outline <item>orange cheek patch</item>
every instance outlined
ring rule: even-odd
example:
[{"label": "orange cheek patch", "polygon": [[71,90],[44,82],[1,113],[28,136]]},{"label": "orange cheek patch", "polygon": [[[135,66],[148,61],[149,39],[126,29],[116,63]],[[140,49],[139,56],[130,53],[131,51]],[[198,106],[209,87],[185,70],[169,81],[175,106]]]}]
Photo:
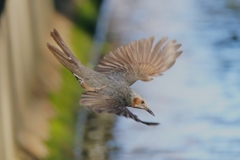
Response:
[{"label": "orange cheek patch", "polygon": [[139,104],[140,104],[141,100],[138,98],[134,98],[132,102],[132,107],[134,107]]}]

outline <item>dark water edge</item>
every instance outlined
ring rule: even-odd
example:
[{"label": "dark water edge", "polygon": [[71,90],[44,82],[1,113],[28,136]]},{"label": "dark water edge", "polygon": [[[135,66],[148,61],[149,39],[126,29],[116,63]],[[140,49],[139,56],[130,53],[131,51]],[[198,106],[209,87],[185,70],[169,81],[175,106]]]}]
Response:
[{"label": "dark water edge", "polygon": [[108,114],[103,114],[90,113],[88,117],[85,126],[85,133],[84,140],[82,146],[83,146],[82,151],[82,159],[87,160],[97,160],[95,159],[101,160],[105,160],[109,159],[109,157],[108,153],[110,150],[114,150],[115,148],[108,145],[108,142],[112,140],[113,139],[112,134],[112,130],[115,121],[113,116]]}]

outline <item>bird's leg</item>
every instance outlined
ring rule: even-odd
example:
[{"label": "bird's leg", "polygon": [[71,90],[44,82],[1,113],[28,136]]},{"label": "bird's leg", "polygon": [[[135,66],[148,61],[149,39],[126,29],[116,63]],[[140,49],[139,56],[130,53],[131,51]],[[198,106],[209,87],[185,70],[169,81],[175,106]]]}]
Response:
[{"label": "bird's leg", "polygon": [[85,91],[99,92],[100,91],[104,88],[107,86],[105,85],[99,88],[97,87],[98,88],[94,88],[90,86],[86,83],[85,84],[84,79],[73,73],[73,74],[76,78],[80,84],[83,89],[85,89]]},{"label": "bird's leg", "polygon": [[73,74],[76,78],[81,86],[85,91],[95,91],[95,89],[94,88],[89,86],[89,85],[84,82],[84,79],[73,73]]},{"label": "bird's leg", "polygon": [[98,92],[105,88],[106,86],[107,85],[103,85],[103,86],[99,88],[100,87],[95,88],[95,91]]}]

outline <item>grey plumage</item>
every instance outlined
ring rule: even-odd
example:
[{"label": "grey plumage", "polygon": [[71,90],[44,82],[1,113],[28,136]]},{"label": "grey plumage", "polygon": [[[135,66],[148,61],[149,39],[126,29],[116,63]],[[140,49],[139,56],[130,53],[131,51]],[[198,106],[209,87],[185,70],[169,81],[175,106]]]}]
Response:
[{"label": "grey plumage", "polygon": [[159,123],[150,122],[146,122],[142,121],[135,115],[130,112],[124,105],[124,103],[121,104],[117,99],[114,99],[108,96],[100,94],[96,92],[86,92],[82,94],[82,96],[80,100],[80,104],[84,104],[84,105],[89,107],[90,108],[94,111],[99,113],[103,112],[112,113],[116,114],[120,116],[124,116],[127,118],[131,118],[138,122],[140,122],[147,125],[158,125]]},{"label": "grey plumage", "polygon": [[136,121],[148,125],[156,125],[159,123],[146,122],[142,121],[135,115],[130,112],[126,106],[144,109],[153,115],[153,113],[147,106],[142,97],[130,88],[131,85],[138,80],[149,81],[153,79],[152,76],[159,76],[173,65],[176,59],[183,51],[177,51],[181,44],[176,44],[176,40],[169,41],[165,46],[164,44],[167,39],[166,37],[162,38],[154,47],[153,45],[154,37],[150,37],[149,39],[142,39],[138,41],[134,41],[124,46],[120,47],[106,55],[104,57],[93,70],[87,68],[80,63],[67,46],[62,39],[59,33],[54,29],[51,35],[55,41],[63,51],[63,52],[47,42],[48,48],[61,63],[72,72],[79,82],[81,86],[86,92],[81,95],[80,104],[89,108],[94,111],[99,113],[103,112],[112,113],[134,119]]}]

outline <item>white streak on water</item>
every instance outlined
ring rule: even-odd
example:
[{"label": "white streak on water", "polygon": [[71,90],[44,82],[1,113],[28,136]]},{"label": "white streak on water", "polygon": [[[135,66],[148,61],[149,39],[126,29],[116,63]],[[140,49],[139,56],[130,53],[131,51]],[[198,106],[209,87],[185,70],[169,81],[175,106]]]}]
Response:
[{"label": "white streak on water", "polygon": [[[132,87],[143,96],[156,116],[154,118],[146,112],[138,110],[131,110],[143,120],[156,121],[162,124],[158,127],[153,127],[145,126],[132,120],[119,117],[114,130],[115,144],[120,148],[118,152],[111,154],[110,158],[117,160],[123,159],[127,160],[136,159],[141,160],[148,159],[155,160],[164,159],[168,160],[189,159],[226,160],[224,159],[238,160],[240,156],[240,44],[239,40],[240,34],[239,27],[240,25],[239,10],[232,10],[226,7],[230,1],[211,1],[203,0],[199,1],[189,0],[163,0],[159,1],[133,0],[115,0],[115,8],[112,14],[112,24],[110,32],[125,44],[130,41],[145,37],[155,36],[155,40],[159,40],[163,36],[167,36],[171,39],[176,39],[182,46],[183,53],[177,60],[174,66],[160,77],[148,83],[138,82]],[[232,39],[233,34],[237,36],[238,40]],[[239,7],[240,2],[235,1],[237,6]]]}]

